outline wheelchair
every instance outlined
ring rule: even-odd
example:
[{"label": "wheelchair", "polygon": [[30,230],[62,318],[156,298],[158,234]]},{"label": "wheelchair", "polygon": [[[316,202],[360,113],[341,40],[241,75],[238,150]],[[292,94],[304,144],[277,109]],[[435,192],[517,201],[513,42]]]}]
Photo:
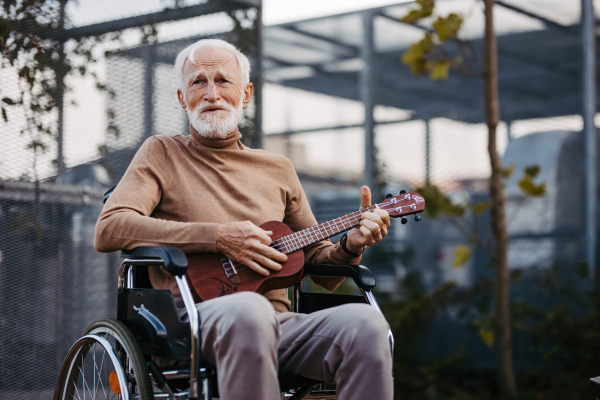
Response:
[{"label": "wheelchair", "polygon": [[[203,361],[200,352],[200,319],[191,290],[185,276],[188,266],[185,254],[180,249],[161,247],[139,247],[132,250],[121,252],[122,261],[119,273],[118,284],[117,319],[101,319],[91,324],[70,349],[61,367],[54,393],[54,400],[113,399],[202,399],[209,400],[219,396],[215,368]],[[308,313],[348,303],[368,303],[381,313],[371,289],[376,286],[373,274],[365,266],[305,264],[303,279],[293,288],[293,312]],[[336,399],[335,390],[328,389],[325,383],[302,377],[278,376],[283,400],[316,399]],[[311,293],[302,290],[304,281],[309,276],[331,276],[352,278],[363,296],[352,295]],[[160,265],[175,277],[188,317],[187,321],[179,316],[175,300],[170,291],[151,288],[146,267]],[[176,366],[158,367],[156,358],[174,360]],[[392,333],[387,331],[392,355],[394,345]]]}]

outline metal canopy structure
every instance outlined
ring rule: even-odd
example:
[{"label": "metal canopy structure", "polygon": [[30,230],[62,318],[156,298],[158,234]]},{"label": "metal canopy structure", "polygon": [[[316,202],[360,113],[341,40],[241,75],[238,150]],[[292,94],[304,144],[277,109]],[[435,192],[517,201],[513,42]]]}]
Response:
[{"label": "metal canopy structure", "polygon": [[[364,32],[362,20],[369,14],[373,19],[374,49],[371,64],[374,76],[372,94],[375,104],[413,111],[413,118],[426,120],[441,117],[472,123],[484,122],[482,99],[483,88],[482,80],[468,76],[457,71],[451,71],[449,80],[433,82],[426,76],[415,78],[400,59],[411,43],[418,40],[428,28],[409,25],[398,20],[415,5],[401,4],[333,16],[271,26],[266,28],[264,33],[265,81],[284,86],[360,101],[360,76],[367,65],[361,57]],[[498,2],[497,8],[514,15],[519,25],[507,27],[502,33],[503,22],[498,24],[499,80],[501,115],[505,121],[577,114],[581,113],[581,79],[582,67],[579,28],[575,26],[563,26],[546,18],[504,2]],[[476,33],[467,32],[475,54],[482,54],[482,40]],[[447,50],[453,55],[459,54],[450,43]]]}]

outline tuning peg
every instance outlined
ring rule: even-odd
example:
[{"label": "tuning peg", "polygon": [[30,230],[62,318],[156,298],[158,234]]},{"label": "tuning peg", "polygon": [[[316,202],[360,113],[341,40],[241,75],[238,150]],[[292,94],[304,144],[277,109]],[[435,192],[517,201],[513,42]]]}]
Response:
[{"label": "tuning peg", "polygon": [[421,216],[417,214],[417,215],[414,216],[414,220],[417,222],[419,222],[421,220]]},{"label": "tuning peg", "polygon": [[401,195],[406,193],[406,190],[401,190],[399,194]]},{"label": "tuning peg", "polygon": [[386,197],[386,199],[388,199],[394,196],[391,194],[387,194]]},{"label": "tuning peg", "polygon": [[406,224],[408,221],[409,220],[405,217],[403,217],[402,216],[401,221],[402,224]]}]

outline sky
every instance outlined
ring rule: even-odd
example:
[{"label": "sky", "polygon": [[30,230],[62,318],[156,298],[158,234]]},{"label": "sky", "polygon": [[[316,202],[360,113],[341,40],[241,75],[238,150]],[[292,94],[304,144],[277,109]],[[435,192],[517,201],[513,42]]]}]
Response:
[{"label": "sky", "polygon": [[296,0],[263,0],[263,24],[269,25],[330,15],[354,11],[362,9],[371,8],[392,4],[398,4],[411,1],[393,0],[305,0],[300,1]]}]

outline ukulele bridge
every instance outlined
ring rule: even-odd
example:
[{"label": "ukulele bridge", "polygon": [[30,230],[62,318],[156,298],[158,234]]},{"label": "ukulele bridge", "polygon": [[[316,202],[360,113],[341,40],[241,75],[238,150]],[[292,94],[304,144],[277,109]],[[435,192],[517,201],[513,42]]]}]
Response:
[{"label": "ukulele bridge", "polygon": [[221,259],[221,263],[225,273],[227,277],[231,282],[235,284],[239,284],[240,283],[240,279],[238,273],[238,272],[235,267],[234,263],[230,258],[226,257]]}]

